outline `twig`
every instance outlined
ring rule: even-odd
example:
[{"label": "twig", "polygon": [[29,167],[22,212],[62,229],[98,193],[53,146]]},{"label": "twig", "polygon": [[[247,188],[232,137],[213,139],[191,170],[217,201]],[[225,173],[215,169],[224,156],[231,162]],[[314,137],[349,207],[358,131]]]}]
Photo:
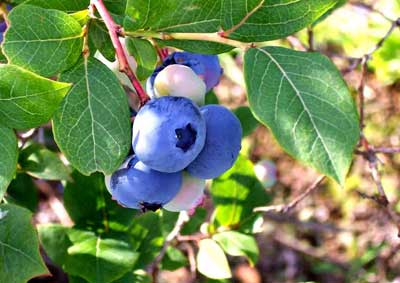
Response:
[{"label": "twig", "polygon": [[367,61],[370,59],[373,54],[374,53],[380,48],[382,47],[384,43],[397,27],[400,27],[400,17],[397,19],[392,21],[392,23],[388,31],[387,32],[377,43],[365,56],[367,56]]},{"label": "twig", "polygon": [[371,5],[362,2],[356,1],[352,1],[347,4],[349,4],[356,7],[364,9],[368,11],[376,13],[383,17],[385,19],[391,22],[394,20],[388,17],[382,12],[376,9]]},{"label": "twig", "polygon": [[287,204],[276,205],[264,207],[258,207],[254,209],[254,212],[262,212],[275,211],[283,213],[287,213],[294,209],[301,201],[316,190],[325,178],[325,176],[321,176],[315,181],[314,181],[312,185],[307,188],[304,192],[289,203]]},{"label": "twig", "polygon": [[7,8],[7,4],[5,3],[0,3],[0,14],[3,18],[4,20],[7,25],[7,27],[11,25],[10,24],[8,18],[8,14],[9,12]]},{"label": "twig", "polygon": [[362,58],[361,63],[362,64],[361,71],[361,78],[360,83],[358,88],[359,100],[359,110],[360,116],[359,127],[362,134],[362,132],[365,126],[364,121],[364,113],[365,97],[364,92],[365,94],[365,89],[367,73],[367,64],[369,59],[368,55],[366,55]]},{"label": "twig", "polygon": [[188,212],[182,211],[179,215],[177,222],[176,222],[174,227],[170,233],[168,235],[165,240],[162,248],[160,252],[156,257],[152,263],[147,268],[149,273],[153,275],[153,282],[156,282],[156,279],[158,270],[158,266],[162,260],[165,255],[168,248],[176,237],[180,234],[181,229],[183,228],[184,224],[188,222],[189,218],[189,217],[187,213]]},{"label": "twig", "polygon": [[179,235],[177,236],[177,240],[180,242],[190,241],[197,242],[203,239],[209,238],[209,235],[204,234],[200,233],[195,233],[197,234],[189,235]]},{"label": "twig", "polygon": [[191,282],[194,282],[196,278],[196,262],[194,250],[192,246],[188,243],[183,243],[181,244],[182,248],[186,251],[188,257],[190,269],[191,278]]},{"label": "twig", "polygon": [[314,47],[314,32],[312,27],[308,27],[307,29],[308,39],[308,49],[309,51],[313,51],[315,50]]},{"label": "twig", "polygon": [[297,37],[293,36],[288,36],[286,39],[290,45],[293,49],[296,49],[300,51],[306,51],[307,49],[303,44]]},{"label": "twig", "polygon": [[56,195],[53,188],[45,181],[43,180],[34,180],[35,185],[36,185],[40,192],[44,194],[47,197],[49,205],[52,210],[59,221],[63,226],[66,226],[71,227],[73,224],[73,222],[69,216],[63,204]]},{"label": "twig", "polygon": [[248,48],[265,45],[262,43],[247,43],[227,38],[223,37],[218,32],[214,33],[164,33],[145,31],[134,32],[124,31],[121,28],[120,32],[122,35],[126,35],[136,37],[142,37],[155,38],[163,40],[194,40],[215,42],[247,50]]},{"label": "twig", "polygon": [[104,4],[102,0],[91,0],[91,5],[95,7],[99,13],[105,24],[109,32],[110,37],[113,45],[115,49],[117,58],[119,62],[119,68],[121,72],[125,73],[131,82],[135,89],[140,101],[141,107],[150,99],[144,90],[136,76],[130,67],[121,43],[118,36],[121,27],[115,23],[113,19]]},{"label": "twig", "polygon": [[382,153],[391,154],[400,153],[400,148],[398,147],[374,147],[372,150],[377,153]]}]

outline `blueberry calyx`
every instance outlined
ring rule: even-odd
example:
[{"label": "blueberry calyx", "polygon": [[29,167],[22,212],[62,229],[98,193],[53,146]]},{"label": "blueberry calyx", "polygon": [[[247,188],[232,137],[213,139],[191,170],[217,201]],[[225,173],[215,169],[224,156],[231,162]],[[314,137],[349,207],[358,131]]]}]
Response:
[{"label": "blueberry calyx", "polygon": [[187,152],[194,143],[195,143],[197,134],[196,130],[192,128],[191,124],[189,122],[185,127],[177,129],[175,129],[176,136],[177,140],[176,147],[180,148],[185,152]]},{"label": "blueberry calyx", "polygon": [[140,204],[142,212],[144,213],[148,211],[157,211],[157,210],[162,208],[162,204],[156,203],[141,202]]}]

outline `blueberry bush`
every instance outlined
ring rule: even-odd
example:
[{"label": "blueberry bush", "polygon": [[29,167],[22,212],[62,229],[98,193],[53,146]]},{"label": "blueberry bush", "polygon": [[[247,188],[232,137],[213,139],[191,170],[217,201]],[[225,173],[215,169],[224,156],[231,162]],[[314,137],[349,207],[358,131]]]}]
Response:
[{"label": "blueberry bush", "polygon": [[[346,72],[334,62],[331,50],[318,51],[313,42],[313,30],[333,17],[332,13],[347,3],[342,0],[234,0],[7,0],[0,3],[0,283],[53,282],[90,283],[179,282],[160,280],[160,272],[186,268],[190,274],[187,282],[231,282],[233,266],[245,260],[251,267],[256,265],[263,250],[256,234],[268,228],[268,217],[285,217],[301,201],[323,184],[345,188],[349,183],[347,176],[356,157],[361,157],[367,163],[377,190],[376,194],[359,193],[374,203],[400,229],[399,214],[386,195],[379,171],[378,154],[400,152],[397,148],[373,146],[366,137],[364,109],[368,68],[373,68],[372,57],[391,37],[400,25],[400,20],[390,20],[390,28],[369,52],[358,58],[345,57],[349,72],[358,71],[362,74],[358,89],[350,88],[344,79]],[[276,164],[249,150],[249,138],[263,125],[286,156],[314,172],[315,180],[311,179],[298,197],[283,205],[273,205],[275,195],[271,187],[280,185]],[[246,100],[232,106],[220,101],[213,91],[226,76],[246,90]],[[39,221],[41,210],[53,210],[49,219]],[[359,4],[366,9],[374,9],[367,4]],[[39,200],[47,197],[46,206]]]}]

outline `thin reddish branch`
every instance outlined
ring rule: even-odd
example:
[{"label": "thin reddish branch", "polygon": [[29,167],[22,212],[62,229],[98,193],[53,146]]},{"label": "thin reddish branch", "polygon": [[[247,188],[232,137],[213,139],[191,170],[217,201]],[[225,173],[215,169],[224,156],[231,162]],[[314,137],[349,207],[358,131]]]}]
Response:
[{"label": "thin reddish branch", "polygon": [[264,212],[275,211],[283,213],[285,213],[289,212],[295,208],[299,203],[316,190],[323,181],[325,178],[325,176],[320,176],[316,181],[315,180],[311,186],[310,186],[300,195],[287,204],[275,205],[264,207],[258,207],[253,210],[256,212]]},{"label": "thin reddish branch", "polygon": [[104,4],[102,0],[91,0],[91,5],[95,7],[99,13],[105,24],[109,32],[110,37],[113,45],[115,49],[117,58],[119,62],[119,68],[121,72],[125,73],[131,82],[135,89],[140,101],[141,107],[150,99],[143,88],[136,76],[128,64],[128,60],[126,56],[121,43],[119,40],[119,31],[121,27],[115,23],[113,19]]}]

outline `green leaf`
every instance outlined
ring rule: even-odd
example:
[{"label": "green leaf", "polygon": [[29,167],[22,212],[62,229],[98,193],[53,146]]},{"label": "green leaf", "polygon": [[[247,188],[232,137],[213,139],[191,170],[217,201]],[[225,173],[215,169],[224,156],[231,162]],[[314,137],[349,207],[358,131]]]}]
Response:
[{"label": "green leaf", "polygon": [[235,115],[236,115],[240,122],[242,127],[242,131],[243,137],[250,135],[257,127],[259,124],[257,120],[256,120],[251,112],[250,108],[246,106],[240,106],[233,111]]},{"label": "green leaf", "polygon": [[164,241],[161,228],[161,221],[160,217],[156,214],[152,212],[148,212],[134,219],[134,221],[129,230],[129,234],[131,238],[131,242],[134,248],[134,250],[140,253],[140,256],[135,267],[138,269],[146,267],[149,263],[153,261],[160,251]]},{"label": "green leaf", "polygon": [[254,173],[253,164],[243,156],[239,155],[238,159],[232,168],[222,175],[213,181],[211,189],[212,198],[216,208],[214,213],[215,215],[215,219],[219,225],[228,226],[238,225],[247,218],[253,215],[253,208],[259,206],[265,205],[269,201],[269,197],[257,179]]},{"label": "green leaf", "polygon": [[240,40],[246,42],[258,42],[283,38],[300,30],[312,23],[335,5],[338,0],[288,0],[284,1],[278,0],[255,0],[251,1],[243,0],[224,0],[222,8],[222,28],[226,31],[233,29],[229,34],[229,38]]},{"label": "green leaf", "polygon": [[347,3],[347,0],[338,0],[336,4],[333,7],[328,10],[319,18],[312,24],[314,26],[326,19],[327,17],[331,15],[334,11],[343,6]]},{"label": "green leaf", "polygon": [[128,38],[126,42],[126,46],[128,51],[135,59],[138,65],[136,73],[139,80],[144,80],[152,74],[156,66],[158,58],[157,53],[155,49],[151,43],[147,40],[138,38]]},{"label": "green leaf", "polygon": [[255,240],[254,236],[247,235],[234,231],[227,231],[223,232],[214,235],[213,239],[220,244],[223,250],[228,254],[232,256],[246,256],[252,266],[258,261],[259,252],[257,244]]},{"label": "green leaf", "polygon": [[143,270],[135,270],[132,274],[131,272],[125,275],[121,278],[113,282],[114,283],[149,283],[153,282],[151,277]]},{"label": "green leaf", "polygon": [[7,59],[4,55],[0,47],[0,64],[6,64],[7,63]]},{"label": "green leaf", "polygon": [[26,208],[33,212],[35,212],[37,208],[39,201],[39,197],[37,189],[33,181],[31,176],[23,173],[19,173],[9,186],[7,190],[7,194],[6,199],[9,203],[12,203]]},{"label": "green leaf", "polygon": [[246,52],[244,66],[248,97],[251,109],[258,120],[270,127],[276,139],[287,152],[297,159],[309,165],[343,185],[345,177],[351,163],[353,150],[359,138],[358,116],[354,102],[340,73],[329,59],[318,53],[310,53],[300,52],[278,47],[266,47],[262,49],[250,49]]},{"label": "green leaf", "polygon": [[0,282],[15,283],[23,283],[36,276],[43,274],[47,274],[48,270],[44,264],[39,252],[39,247],[38,236],[31,223],[31,214],[29,210],[14,205],[6,204],[0,205],[0,249],[1,253],[0,262]]},{"label": "green leaf", "polygon": [[188,235],[193,234],[199,230],[202,224],[206,221],[207,215],[207,210],[200,206],[195,209],[195,213],[191,216],[188,222],[186,222],[182,228],[181,233],[183,235]]},{"label": "green leaf", "polygon": [[82,52],[83,34],[80,24],[73,18],[62,11],[45,9],[35,6],[25,4],[16,7],[10,12],[9,17],[10,25],[5,35],[3,46],[4,53],[10,63],[20,66],[47,77],[54,75],[70,68],[75,64]]},{"label": "green leaf", "polygon": [[85,9],[87,10],[78,11],[74,13],[70,14],[70,16],[74,18],[81,26],[83,26],[87,23],[90,18],[89,14],[89,10]]},{"label": "green leaf", "polygon": [[184,254],[179,250],[175,248],[169,246],[166,251],[166,253],[162,260],[161,265],[161,270],[168,270],[172,271],[185,266],[188,264],[188,261]]},{"label": "green leaf", "polygon": [[136,210],[121,207],[114,201],[112,199],[105,186],[103,175],[98,173],[88,177],[80,174],[75,170],[72,174],[73,181],[67,183],[65,187],[64,198],[64,205],[70,216],[78,227],[92,227],[97,228],[103,231],[111,229],[121,231],[126,230],[126,228],[133,220]]},{"label": "green leaf", "polygon": [[131,131],[129,107],[126,95],[115,75],[103,64],[93,58],[81,60],[74,68],[61,75],[62,80],[74,83],[74,86],[63,101],[53,117],[53,128],[55,140],[72,165],[82,173],[88,175],[93,172],[99,171],[109,174],[113,173],[120,165],[127,155],[131,144]]},{"label": "green leaf", "polygon": [[232,277],[231,271],[226,257],[223,251],[219,245],[215,241],[211,239],[204,239],[199,242],[199,250],[197,256],[197,267],[199,272],[208,277],[214,279],[223,279]]},{"label": "green leaf", "polygon": [[[218,32],[221,28],[228,33],[229,38],[247,42],[257,42],[283,38],[298,31],[311,24],[336,4],[338,0],[301,0],[293,1],[269,0],[254,0],[250,1],[244,0],[222,0],[216,1],[206,0],[166,0],[162,1],[128,0],[124,27],[127,32],[157,31],[155,32],[206,33]],[[193,43],[185,43],[191,48],[196,48]]]},{"label": "green leaf", "polygon": [[113,238],[109,238],[87,231],[72,229],[68,233],[70,241],[74,244],[68,248],[69,256],[65,265],[65,271],[72,275],[81,277],[92,283],[107,283],[112,282],[120,278],[126,273],[132,269],[138,257],[137,253],[133,252],[132,247],[129,243],[119,239]]},{"label": "green leaf", "polygon": [[69,227],[66,227],[59,224],[49,224],[47,225],[42,225],[38,226],[38,229],[40,241],[46,253],[50,258],[53,262],[62,267],[64,266],[67,260],[68,256],[68,251],[67,253],[68,248],[73,244],[69,239],[68,235]]},{"label": "green leaf", "polygon": [[124,22],[124,27],[126,31],[148,30],[171,32],[212,32],[217,31],[220,27],[220,11],[221,5],[220,1],[212,0],[166,0],[162,1],[148,0],[127,0],[126,13],[127,16]]},{"label": "green leaf", "polygon": [[42,145],[34,143],[23,149],[20,153],[19,162],[21,169],[27,173],[32,176],[40,179],[51,180],[68,180],[70,177],[71,169],[65,165],[61,160],[57,153],[51,151],[46,148]]},{"label": "green leaf", "polygon": [[63,98],[67,93],[70,88],[70,84],[53,81],[42,77],[16,66],[10,65],[0,65],[0,123],[16,129],[24,129],[36,127],[48,121],[51,117]]},{"label": "green leaf", "polygon": [[30,1],[25,1],[25,4],[28,4],[38,6],[47,9],[54,9],[64,11],[69,13],[74,12],[80,11],[88,8],[89,4],[90,4],[90,0],[28,0]]},{"label": "green leaf", "polygon": [[125,15],[125,11],[127,0],[103,0],[104,4],[116,23],[120,25],[122,25]]},{"label": "green leaf", "polygon": [[168,46],[173,47],[184,50],[194,53],[209,54],[219,54],[227,52],[233,49],[234,47],[229,45],[213,42],[194,40],[161,40],[157,39],[156,42],[162,47]]},{"label": "green leaf", "polygon": [[217,96],[216,95],[213,90],[210,90],[207,94],[206,92],[205,101],[205,105],[212,104],[219,104],[219,100]]},{"label": "green leaf", "polygon": [[73,276],[69,275],[68,278],[68,282],[71,283],[88,283],[88,281],[82,278],[77,276]]},{"label": "green leaf", "polygon": [[0,166],[0,201],[1,201],[12,179],[15,175],[18,157],[17,144],[17,140],[15,134],[12,130],[7,128],[0,125],[0,161],[1,159]]},{"label": "green leaf", "polygon": [[[89,38],[90,50],[95,50],[95,49],[99,50],[106,59],[110,61],[115,61],[115,50],[112,43],[107,29],[104,23],[99,20],[91,19],[89,26]],[[93,55],[96,53],[92,51]]]}]

